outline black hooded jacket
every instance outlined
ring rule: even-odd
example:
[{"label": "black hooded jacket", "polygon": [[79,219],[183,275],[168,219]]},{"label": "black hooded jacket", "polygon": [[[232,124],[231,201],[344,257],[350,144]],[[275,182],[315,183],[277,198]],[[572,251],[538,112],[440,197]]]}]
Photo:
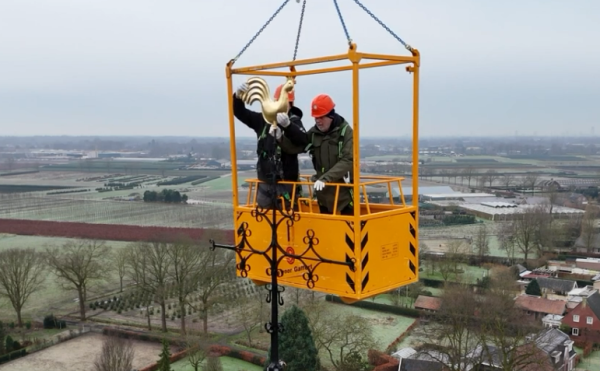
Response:
[{"label": "black hooded jacket", "polygon": [[[257,145],[257,154],[258,158],[257,167],[257,176],[259,180],[266,182],[271,182],[273,172],[277,173],[278,180],[294,181],[298,181],[299,177],[299,172],[298,155],[302,151],[286,151],[286,146],[279,146],[273,136],[269,134],[270,124],[265,121],[261,113],[248,110],[243,100],[239,99],[234,92],[233,99],[233,109],[234,115],[237,119],[250,128],[255,131],[258,140]],[[288,128],[292,126],[300,132],[306,132],[301,120],[304,113],[298,108],[292,105],[288,113],[290,120],[290,124]],[[281,151],[279,169],[273,169],[269,158],[272,154],[270,149],[280,147]]]}]

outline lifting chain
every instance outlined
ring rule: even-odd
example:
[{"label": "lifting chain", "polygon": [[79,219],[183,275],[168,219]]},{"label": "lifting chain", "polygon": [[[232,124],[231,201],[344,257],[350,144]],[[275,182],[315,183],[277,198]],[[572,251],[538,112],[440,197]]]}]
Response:
[{"label": "lifting chain", "polygon": [[293,57],[293,61],[295,61],[297,57],[297,55],[299,44],[301,33],[305,11],[306,4],[307,0],[304,0],[302,6],[300,19],[298,29]]},{"label": "lifting chain", "polygon": [[[358,0],[354,0],[355,3],[360,7],[367,13],[386,30],[397,40],[408,50],[412,51],[412,47],[404,42],[400,37],[396,35],[393,31],[380,20],[369,10]],[[338,12],[339,14],[339,10],[338,8]],[[337,3],[336,6],[337,8]]]},{"label": "lifting chain", "polygon": [[345,34],[348,41],[348,44],[351,45],[352,41],[348,31],[344,20],[337,2],[337,0],[333,0],[339,17]]},{"label": "lifting chain", "polygon": [[264,30],[272,21],[279,13],[285,6],[289,1],[290,0],[284,0],[283,4],[282,4],[268,20],[251,39],[238,54],[232,61],[232,64],[236,62],[247,49]]}]

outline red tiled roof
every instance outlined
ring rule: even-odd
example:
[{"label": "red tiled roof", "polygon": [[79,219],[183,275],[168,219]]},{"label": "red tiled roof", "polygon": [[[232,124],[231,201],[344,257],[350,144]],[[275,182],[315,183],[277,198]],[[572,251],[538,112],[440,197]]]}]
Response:
[{"label": "red tiled roof", "polygon": [[423,309],[432,310],[436,311],[439,310],[441,303],[441,299],[436,297],[431,297],[427,296],[419,295],[416,300],[414,306],[417,309]]},{"label": "red tiled roof", "polygon": [[516,298],[515,305],[519,307],[533,312],[551,314],[562,315],[564,314],[567,302],[563,300],[551,300],[535,296],[526,295],[522,295]]}]

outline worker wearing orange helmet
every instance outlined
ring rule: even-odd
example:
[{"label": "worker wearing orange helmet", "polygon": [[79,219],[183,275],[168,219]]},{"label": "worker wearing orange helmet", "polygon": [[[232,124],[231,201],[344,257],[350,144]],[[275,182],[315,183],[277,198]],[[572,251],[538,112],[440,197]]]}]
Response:
[{"label": "worker wearing orange helmet", "polygon": [[[278,127],[274,130],[270,130],[270,124],[264,120],[262,113],[249,110],[242,99],[237,96],[247,90],[249,86],[245,83],[238,88],[233,97],[233,112],[236,118],[255,132],[257,136],[257,177],[262,182],[258,184],[257,204],[264,209],[272,207],[272,188],[273,179],[287,181],[299,181],[299,172],[298,155],[305,149],[301,146],[295,146],[283,136],[282,128],[293,127],[301,132],[305,131],[302,121],[303,112],[293,104],[295,96],[293,91],[288,93],[289,103],[288,113],[278,113],[277,118]],[[292,186],[288,184],[276,184],[277,197],[282,196],[289,201],[292,194]],[[279,99],[283,85],[279,85],[276,90],[274,96],[275,100]],[[300,196],[301,187],[296,192],[296,197]],[[272,158],[276,159],[274,164]]]},{"label": "worker wearing orange helmet", "polygon": [[[342,182],[350,183],[353,166],[353,133],[352,129],[346,120],[335,112],[335,104],[329,95],[319,94],[311,102],[311,114],[315,119],[315,125],[306,133],[291,128],[285,129],[285,135],[295,144],[304,146],[311,156],[314,167],[316,171],[314,187],[319,204],[321,213],[333,214],[336,188],[326,184]],[[337,210],[342,214],[353,215],[353,204],[352,187],[339,187]]]}]

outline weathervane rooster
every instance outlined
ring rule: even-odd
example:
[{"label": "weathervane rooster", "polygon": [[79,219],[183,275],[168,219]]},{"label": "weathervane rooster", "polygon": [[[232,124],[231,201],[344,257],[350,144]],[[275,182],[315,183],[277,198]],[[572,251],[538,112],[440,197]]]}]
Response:
[{"label": "weathervane rooster", "polygon": [[287,113],[289,102],[288,93],[293,91],[295,83],[293,77],[288,77],[282,88],[282,92],[276,101],[272,101],[269,87],[265,80],[259,77],[251,77],[246,82],[248,89],[242,93],[240,98],[247,104],[250,105],[256,101],[260,101],[262,108],[262,114],[265,121],[271,124],[273,129],[277,127],[277,122],[276,118],[278,113]]}]

